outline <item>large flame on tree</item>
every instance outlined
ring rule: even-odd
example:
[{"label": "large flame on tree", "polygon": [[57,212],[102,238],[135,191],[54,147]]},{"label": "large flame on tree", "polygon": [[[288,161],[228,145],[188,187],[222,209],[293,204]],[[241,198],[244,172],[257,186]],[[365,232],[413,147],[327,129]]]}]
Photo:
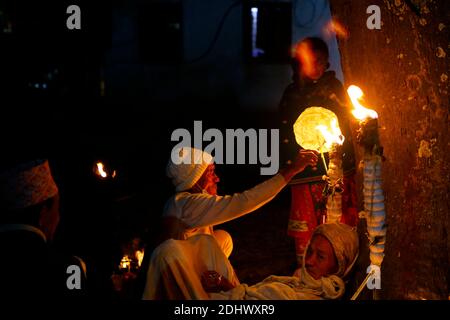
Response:
[{"label": "large flame on tree", "polygon": [[311,107],[304,110],[295,122],[293,127],[296,141],[302,148],[314,150],[325,153],[331,151],[333,143],[340,144],[344,143],[344,137],[341,132],[336,114],[329,110],[321,107]]},{"label": "large flame on tree", "polygon": [[378,115],[376,111],[367,108],[362,105],[359,101],[363,96],[364,95],[362,90],[358,87],[354,85],[351,85],[347,90],[347,92],[351,100],[354,107],[352,111],[352,113],[357,119],[362,120],[369,118],[374,119],[378,118]]}]

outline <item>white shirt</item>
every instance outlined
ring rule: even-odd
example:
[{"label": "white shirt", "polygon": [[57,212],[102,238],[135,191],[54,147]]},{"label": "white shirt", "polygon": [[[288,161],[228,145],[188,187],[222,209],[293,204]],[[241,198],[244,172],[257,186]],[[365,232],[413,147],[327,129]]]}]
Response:
[{"label": "white shirt", "polygon": [[204,193],[198,193],[180,192],[171,197],[166,203],[163,216],[171,216],[176,217],[190,227],[185,233],[185,239],[195,234],[204,233],[209,234],[213,234],[213,226],[224,223],[247,214],[259,208],[271,200],[288,184],[280,173],[273,177],[259,184],[252,188],[241,193],[237,193],[230,195],[221,196]]}]

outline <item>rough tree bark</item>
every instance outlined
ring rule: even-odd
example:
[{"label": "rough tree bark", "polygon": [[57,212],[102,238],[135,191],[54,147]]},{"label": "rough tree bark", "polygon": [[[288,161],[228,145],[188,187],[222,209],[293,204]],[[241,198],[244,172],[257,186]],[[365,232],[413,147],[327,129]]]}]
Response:
[{"label": "rough tree bark", "polygon": [[[380,297],[386,299],[448,299],[450,285],[450,206],[449,202],[450,188],[449,96],[448,87],[449,79],[450,31],[448,0],[429,1],[425,0],[408,1],[396,0],[330,0],[332,12],[348,29],[350,35],[348,39],[338,39],[346,85],[355,84],[362,88],[368,105],[379,113],[380,135],[386,160],[383,164],[383,181],[386,199],[388,233],[382,272],[382,287]],[[378,5],[381,10],[381,30],[369,30],[365,23],[370,15],[365,12],[370,5]]]}]

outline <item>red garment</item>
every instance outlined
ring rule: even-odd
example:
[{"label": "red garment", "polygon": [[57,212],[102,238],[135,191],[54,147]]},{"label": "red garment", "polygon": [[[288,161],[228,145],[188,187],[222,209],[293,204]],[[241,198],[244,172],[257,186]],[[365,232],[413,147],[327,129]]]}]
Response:
[{"label": "red garment", "polygon": [[[309,183],[291,185],[291,209],[288,227],[288,235],[295,238],[296,252],[297,256],[302,256],[315,228],[325,221],[326,213],[326,205],[327,199],[321,195],[325,186],[325,182],[313,182]],[[356,226],[358,221],[356,187],[355,186],[355,173],[344,177],[344,191],[342,195],[342,213],[341,222],[351,226]]]},{"label": "red garment", "polygon": [[342,195],[342,215],[341,222],[353,227],[356,227],[358,223],[358,217],[359,219],[357,205],[358,205],[357,198],[357,191],[355,177],[355,173],[351,174],[346,176],[345,175],[343,180],[344,184],[344,191]]}]

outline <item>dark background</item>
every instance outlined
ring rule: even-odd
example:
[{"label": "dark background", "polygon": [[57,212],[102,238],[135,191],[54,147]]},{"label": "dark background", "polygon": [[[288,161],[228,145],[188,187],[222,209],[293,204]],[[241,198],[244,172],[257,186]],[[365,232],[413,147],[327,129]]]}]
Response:
[{"label": "dark background", "polygon": [[[116,270],[126,244],[136,237],[145,242],[158,232],[157,222],[165,202],[174,190],[165,176],[165,167],[174,143],[170,141],[172,130],[184,127],[193,133],[194,119],[203,121],[203,130],[216,127],[224,133],[226,128],[276,128],[276,103],[261,104],[261,99],[242,98],[242,88],[230,86],[234,82],[249,83],[260,76],[250,73],[262,63],[270,67],[289,69],[287,48],[290,35],[282,41],[269,34],[260,45],[270,49],[270,41],[277,41],[267,56],[253,60],[249,57],[242,34],[249,35],[248,22],[241,10],[241,2],[219,1],[224,15],[215,19],[225,24],[228,18],[238,24],[233,42],[237,47],[232,53],[218,40],[223,32],[219,24],[209,44],[193,41],[188,50],[189,26],[193,21],[178,1],[141,2],[77,1],[6,1],[1,4],[0,37],[1,157],[2,169],[21,161],[38,157],[48,158],[61,195],[61,221],[55,242],[61,249],[82,257],[87,263],[91,295],[112,295],[110,276]],[[256,214],[224,226],[234,237],[235,249],[231,259],[237,270],[242,282],[256,282],[270,274],[284,274],[293,270],[295,259],[294,246],[285,234],[289,199],[285,194],[284,199],[259,210]],[[224,194],[242,191],[267,178],[259,175],[260,165],[217,165],[220,178],[219,193]],[[67,30],[66,25],[66,7],[77,3],[81,9],[82,30]],[[104,162],[108,169],[116,170],[117,178],[101,180],[92,169],[98,160]],[[263,14],[268,15],[273,9],[278,22],[283,14],[290,13],[289,5],[283,4],[281,10],[272,4]],[[279,98],[289,77],[281,81],[273,97]],[[217,68],[231,67],[237,70],[227,71],[217,74]],[[198,52],[196,57],[186,54],[190,50]],[[126,21],[132,16],[133,28]],[[290,29],[288,18],[284,27]]]},{"label": "dark background", "polygon": [[[192,128],[194,120],[203,120],[203,128],[271,128],[276,117],[276,108],[284,89],[291,79],[290,67],[283,52],[285,37],[275,37],[273,31],[285,35],[292,32],[281,27],[291,25],[293,38],[318,35],[313,26],[328,22],[330,13],[321,1],[277,1],[277,5],[263,1],[201,0],[165,1],[0,1],[0,160],[2,169],[28,158],[48,157],[61,190],[62,217],[57,244],[85,259],[90,269],[90,281],[95,297],[111,294],[110,276],[122,256],[121,246],[135,236],[153,234],[164,203],[172,189],[163,172],[171,149],[170,134],[176,128]],[[386,158],[383,168],[388,230],[385,262],[383,266],[383,297],[397,299],[447,299],[449,290],[449,271],[448,130],[448,51],[445,57],[439,49],[447,52],[449,9],[446,1],[370,1],[331,0],[332,10],[350,30],[350,39],[340,39],[346,84],[359,84],[380,116],[380,133]],[[257,212],[225,226],[234,236],[235,250],[230,258],[242,282],[253,283],[270,274],[290,274],[294,258],[293,240],[286,237],[289,195],[285,190],[277,199]],[[221,179],[219,193],[241,191],[262,180],[258,166],[217,166]],[[270,22],[260,20],[257,47],[264,49],[267,55],[254,59],[249,58],[249,7],[256,4],[260,9],[260,19],[270,16]],[[82,30],[66,30],[66,6],[78,3],[82,12]],[[383,25],[381,31],[366,28],[367,6],[380,5]],[[93,173],[93,165],[100,160],[118,172],[115,180],[99,180]],[[341,80],[336,39],[327,40],[332,51],[331,64]],[[358,268],[359,279],[365,278],[366,260]],[[430,149],[430,155],[419,152],[427,142]],[[293,16],[283,16],[290,4]],[[359,236],[365,238],[363,225]]]}]

